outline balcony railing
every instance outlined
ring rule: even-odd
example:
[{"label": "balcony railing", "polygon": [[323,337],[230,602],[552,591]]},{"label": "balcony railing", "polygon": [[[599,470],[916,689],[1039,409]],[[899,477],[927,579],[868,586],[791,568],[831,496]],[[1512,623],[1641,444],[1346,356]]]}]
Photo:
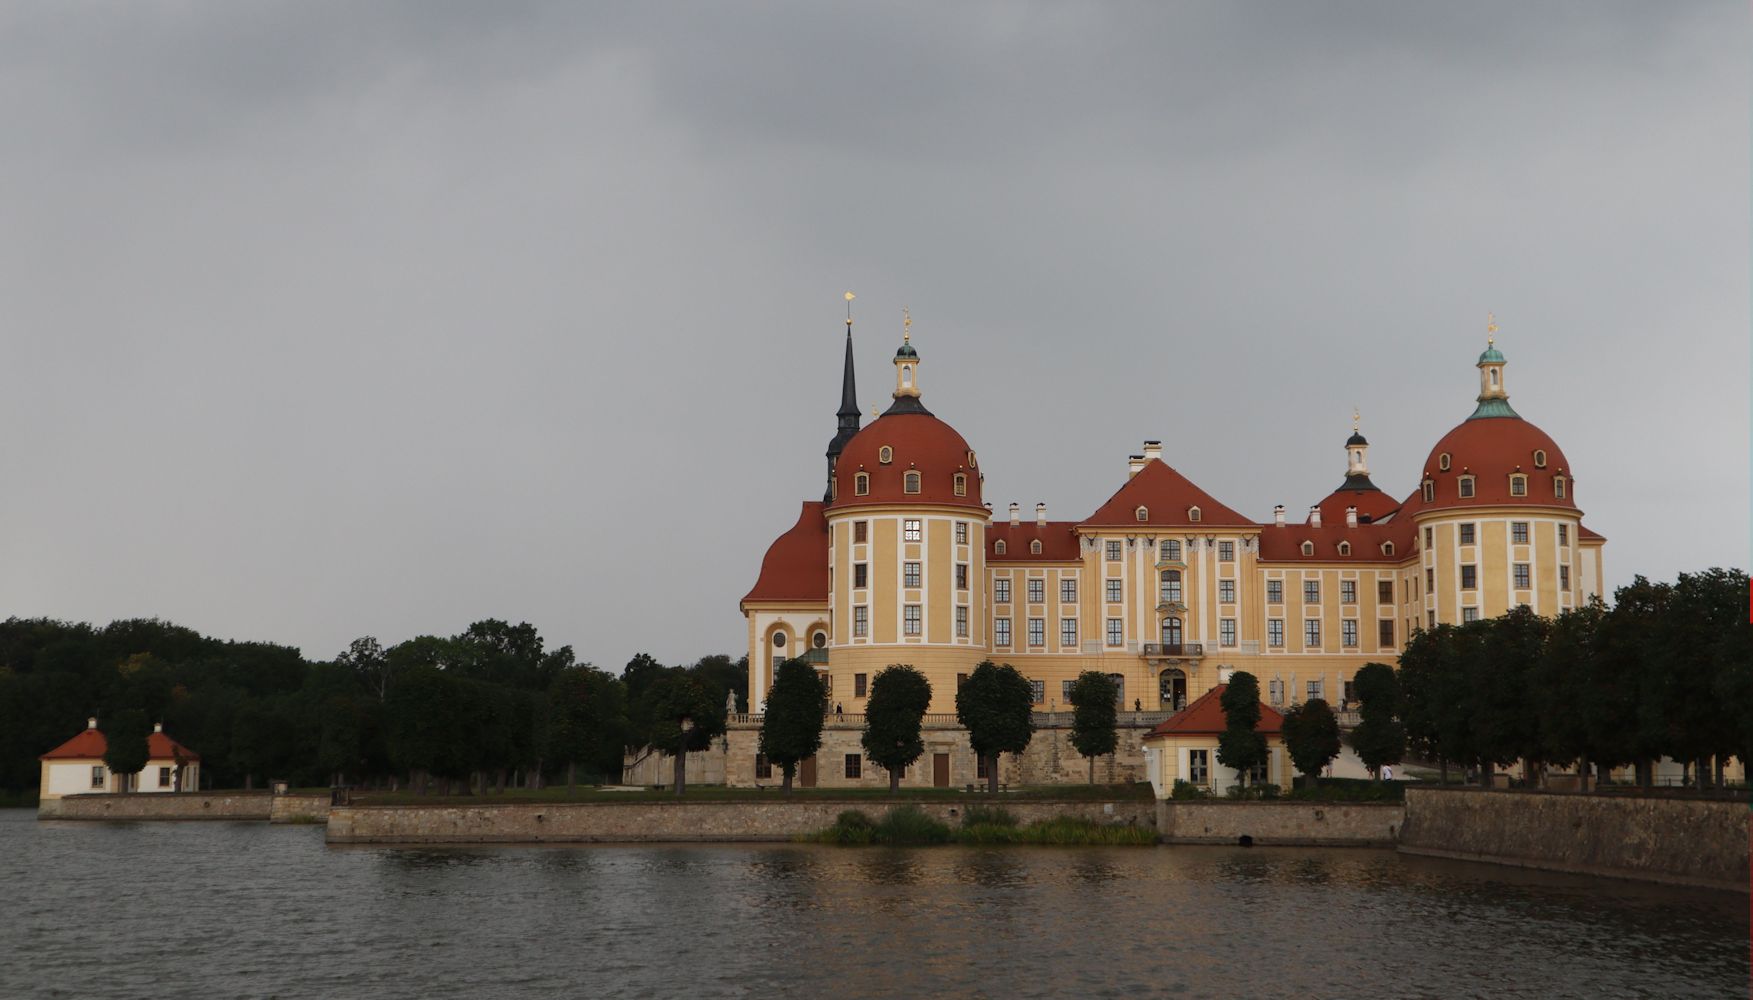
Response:
[{"label": "balcony railing", "polygon": [[1178,644],[1158,643],[1144,643],[1142,649],[1142,655],[1148,658],[1181,658],[1185,659],[1198,658],[1204,656],[1203,643],[1182,643]]}]

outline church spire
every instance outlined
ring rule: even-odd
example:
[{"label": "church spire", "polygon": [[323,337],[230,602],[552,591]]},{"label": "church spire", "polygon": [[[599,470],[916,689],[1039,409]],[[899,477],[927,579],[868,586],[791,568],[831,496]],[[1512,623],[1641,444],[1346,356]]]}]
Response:
[{"label": "church spire", "polygon": [[835,498],[836,487],[835,476],[835,464],[845,445],[859,431],[861,424],[861,414],[856,398],[852,329],[853,322],[851,312],[855,294],[849,291],[844,294],[847,305],[845,354],[843,363],[842,398],[837,414],[837,430],[827,449],[827,484],[823,502],[831,503]]}]

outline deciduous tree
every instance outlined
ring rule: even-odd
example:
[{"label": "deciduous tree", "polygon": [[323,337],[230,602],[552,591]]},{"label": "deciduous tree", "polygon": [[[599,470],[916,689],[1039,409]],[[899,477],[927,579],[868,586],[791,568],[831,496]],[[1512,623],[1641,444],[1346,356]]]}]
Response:
[{"label": "deciduous tree", "polygon": [[798,764],[816,754],[820,748],[829,694],[827,685],[815,668],[803,660],[794,658],[782,661],[775,670],[774,679],[767,697],[759,740],[760,751],[769,763],[781,768],[783,793],[790,794]]},{"label": "deciduous tree", "polygon": [[1250,672],[1236,671],[1231,676],[1219,700],[1226,718],[1226,729],[1220,734],[1217,756],[1220,763],[1237,771],[1239,782],[1246,787],[1249,772],[1267,761],[1268,748],[1264,736],[1257,731],[1261,716],[1258,681]]},{"label": "deciduous tree", "polygon": [[1088,760],[1088,783],[1093,784],[1095,757],[1113,753],[1117,745],[1117,711],[1118,687],[1112,678],[1098,671],[1084,671],[1074,680],[1068,697],[1074,708],[1071,742],[1074,748]]},{"label": "deciduous tree", "polygon": [[103,760],[110,773],[118,778],[118,791],[132,791],[132,783],[148,763],[150,727],[143,712],[137,709],[126,709],[113,713],[101,727],[106,743]]},{"label": "deciduous tree", "polygon": [[891,793],[898,791],[901,773],[923,753],[922,720],[931,702],[931,687],[925,675],[910,665],[895,664],[884,668],[873,677],[865,711],[866,725],[861,740],[867,756],[888,772]]},{"label": "deciduous tree", "polygon": [[958,721],[968,730],[972,750],[986,762],[988,790],[995,794],[998,790],[998,759],[1001,752],[1020,753],[1028,746],[1033,734],[1032,691],[1028,680],[1009,664],[998,665],[987,659],[979,664],[957,691],[955,701]]},{"label": "deciduous tree", "polygon": [[1305,775],[1307,785],[1312,788],[1318,786],[1319,774],[1340,754],[1341,744],[1338,721],[1329,704],[1323,699],[1315,698],[1293,706],[1282,715],[1282,735],[1288,755],[1298,771]]}]

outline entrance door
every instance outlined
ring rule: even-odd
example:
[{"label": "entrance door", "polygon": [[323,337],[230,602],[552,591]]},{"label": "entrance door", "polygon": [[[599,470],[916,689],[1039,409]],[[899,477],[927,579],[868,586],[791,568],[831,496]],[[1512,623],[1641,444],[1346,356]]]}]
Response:
[{"label": "entrance door", "polygon": [[950,783],[950,755],[946,753],[935,753],[933,757],[933,787],[948,788]]},{"label": "entrance door", "polygon": [[1161,708],[1165,710],[1179,710],[1185,707],[1186,695],[1186,675],[1179,669],[1170,667],[1159,674],[1159,695]]},{"label": "entrance door", "polygon": [[801,761],[799,772],[799,782],[801,787],[806,788],[816,787],[817,779],[817,763],[815,755]]}]

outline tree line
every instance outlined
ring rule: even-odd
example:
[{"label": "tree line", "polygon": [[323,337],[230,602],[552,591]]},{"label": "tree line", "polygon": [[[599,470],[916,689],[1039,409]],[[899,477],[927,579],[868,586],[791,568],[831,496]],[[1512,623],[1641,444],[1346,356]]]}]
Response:
[{"label": "tree line", "polygon": [[675,747],[671,710],[679,700],[694,699],[702,725],[690,736],[697,749],[724,727],[727,699],[746,707],[747,660],[712,654],[686,666],[665,666],[644,653],[632,658],[619,677],[578,660],[569,645],[550,649],[534,626],[487,618],[450,637],[420,636],[389,647],[364,636],[329,661],[307,661],[296,648],[266,643],[218,640],[160,620],[125,620],[102,627],[44,619],[11,619],[0,624],[0,788],[17,794],[37,787],[38,757],[85,728],[87,716],[97,716],[107,737],[124,744],[119,760],[132,760],[135,738],[155,721],[201,757],[203,782],[211,787],[254,787],[271,777],[306,786],[340,783],[485,790],[563,780],[618,780],[624,753],[653,745]]}]

